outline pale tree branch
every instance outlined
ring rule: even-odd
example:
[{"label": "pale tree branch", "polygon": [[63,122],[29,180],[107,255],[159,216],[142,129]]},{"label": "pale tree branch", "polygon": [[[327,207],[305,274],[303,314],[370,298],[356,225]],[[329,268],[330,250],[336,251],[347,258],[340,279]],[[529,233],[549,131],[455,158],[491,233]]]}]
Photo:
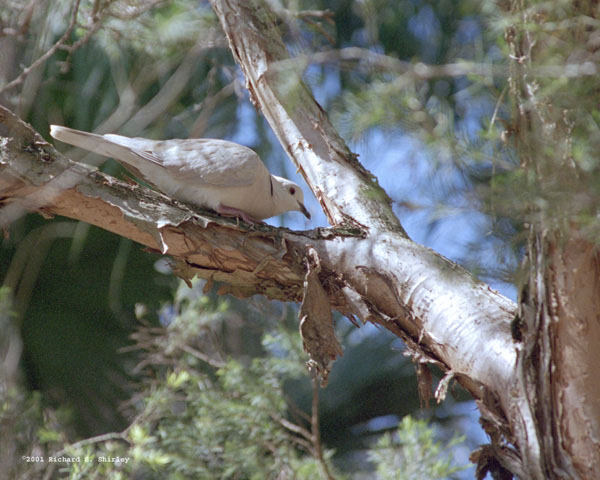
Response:
[{"label": "pale tree branch", "polygon": [[321,279],[325,284],[333,278],[342,278],[341,291],[354,316],[385,326],[404,340],[416,362],[435,364],[454,377],[478,399],[483,421],[492,438],[494,453],[504,468],[520,474],[519,454],[511,432],[528,433],[535,420],[528,409],[520,412],[518,400],[526,398],[524,386],[515,381],[516,345],[509,329],[516,311],[513,303],[477,280],[455,263],[409,240],[391,208],[391,202],[374,177],[360,164],[340,137],[301,79],[303,67],[280,69],[281,64],[289,61],[289,56],[271,14],[263,1],[210,0],[228,39],[232,53],[244,73],[253,103],[263,114],[319,201],[332,225],[352,225],[364,232],[364,237],[334,248],[328,243],[313,245],[321,263]]},{"label": "pale tree branch", "polygon": [[[461,341],[463,335],[475,333],[469,325],[483,314],[477,306],[489,309],[483,313],[492,319],[477,331],[484,336],[497,337],[487,350],[502,349],[501,342],[507,339],[508,325],[500,320],[511,317],[513,304],[500,295],[472,279],[464,270],[430,251],[411,242],[402,235],[380,234],[377,239],[367,238],[359,231],[346,228],[320,229],[310,232],[296,232],[264,226],[248,227],[206,212],[193,211],[141,186],[125,184],[90,167],[67,160],[28,126],[7,110],[0,107],[0,193],[4,204],[0,216],[4,227],[25,211],[39,211],[47,215],[61,215],[96,225],[145,245],[155,251],[170,255],[176,260],[176,268],[180,276],[198,275],[213,282],[222,282],[221,292],[244,296],[260,293],[274,299],[297,301],[301,300],[308,247],[314,248],[327,268],[321,275],[332,307],[347,315],[382,324],[415,345],[419,344],[442,365],[450,365],[452,348],[438,344],[446,337],[451,346]],[[485,377],[486,368],[476,360],[481,352],[475,352],[471,361],[466,357],[453,368],[466,385],[477,394],[477,377]],[[492,369],[505,376],[510,365],[510,354],[506,352],[499,355],[506,360],[497,362]],[[464,322],[460,331],[455,328],[453,334],[444,333],[446,322],[453,320],[455,313]],[[400,290],[393,282],[412,271],[417,285],[404,284]],[[428,277],[446,277],[438,287]],[[440,327],[430,329],[426,321],[431,315],[431,325],[439,321]],[[399,301],[407,294],[411,309]],[[474,377],[474,383],[469,379],[473,369],[480,370]],[[417,322],[413,317],[416,308],[422,318]],[[431,297],[437,297],[439,301],[424,305]],[[448,316],[447,308],[455,312]]]},{"label": "pale tree branch", "polygon": [[[508,65],[466,61],[437,65],[426,64],[422,62],[413,63],[358,47],[347,47],[340,49],[317,52],[287,59],[273,65],[273,68],[282,72],[291,69],[297,69],[299,65],[338,63],[355,69],[376,70],[384,72],[395,73],[418,80],[427,80],[441,78],[467,76],[478,76],[500,78],[508,78],[512,72]],[[592,61],[586,61],[579,63],[569,63],[565,65],[538,65],[530,69],[531,77],[552,78],[575,78],[585,76],[596,76],[600,70],[600,66]],[[518,62],[519,58],[512,61]]]}]

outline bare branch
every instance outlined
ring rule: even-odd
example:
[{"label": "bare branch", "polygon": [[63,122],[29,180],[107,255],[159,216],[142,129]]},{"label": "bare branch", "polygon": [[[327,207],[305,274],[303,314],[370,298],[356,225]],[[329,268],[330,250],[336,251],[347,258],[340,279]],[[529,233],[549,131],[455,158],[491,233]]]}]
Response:
[{"label": "bare branch", "polygon": [[74,0],[74,4],[69,24],[65,32],[57,42],[28,67],[23,70],[20,75],[10,82],[0,88],[0,94],[21,84],[28,75],[34,70],[42,65],[63,45],[64,45],[70,36],[76,24],[77,17],[81,0]]},{"label": "bare branch", "polygon": [[111,12],[111,16],[124,20],[132,20],[140,16],[150,10],[154,8],[162,5],[167,3],[167,0],[152,0],[145,3],[140,6],[136,6],[126,5],[120,10],[114,10]]},{"label": "bare branch", "polygon": [[122,432],[111,432],[84,439],[75,443],[69,445],[62,450],[56,453],[55,456],[59,457],[67,453],[68,449],[77,449],[84,446],[108,441],[111,440],[117,440],[122,441],[126,443],[130,443],[127,437],[127,433],[130,427],[129,427]]},{"label": "bare branch", "polygon": [[226,366],[227,362],[212,357],[186,344],[183,344],[179,346],[180,349],[193,356],[213,367],[217,368],[221,368]]},{"label": "bare branch", "polygon": [[[336,63],[345,63],[350,68],[360,67],[370,70],[375,69],[386,72],[391,72],[423,80],[448,77],[471,76],[498,77],[505,78],[510,76],[510,66],[487,63],[481,63],[468,61],[439,65],[429,65],[421,62],[413,63],[358,47],[348,47],[341,49],[317,52],[310,54],[298,56],[273,63],[272,68],[282,72],[290,69],[294,65],[302,65]],[[588,62],[559,65],[538,65],[530,70],[531,75],[538,77],[551,78],[572,78],[598,75],[600,68],[596,63],[589,61]]]},{"label": "bare branch", "polygon": [[323,449],[320,436],[319,417],[319,391],[320,385],[317,378],[313,378],[312,381],[313,390],[312,395],[312,412],[311,421],[312,441],[316,455],[322,470],[324,476],[329,480],[334,480],[323,454]]}]

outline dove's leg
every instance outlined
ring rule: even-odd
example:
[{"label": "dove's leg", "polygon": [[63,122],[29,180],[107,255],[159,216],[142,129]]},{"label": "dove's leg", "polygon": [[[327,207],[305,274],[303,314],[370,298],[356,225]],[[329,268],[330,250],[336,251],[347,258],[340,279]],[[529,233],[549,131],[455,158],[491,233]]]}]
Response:
[{"label": "dove's leg", "polygon": [[247,214],[241,210],[221,204],[220,203],[216,210],[220,215],[234,217],[238,217],[250,224],[265,223],[252,217]]}]

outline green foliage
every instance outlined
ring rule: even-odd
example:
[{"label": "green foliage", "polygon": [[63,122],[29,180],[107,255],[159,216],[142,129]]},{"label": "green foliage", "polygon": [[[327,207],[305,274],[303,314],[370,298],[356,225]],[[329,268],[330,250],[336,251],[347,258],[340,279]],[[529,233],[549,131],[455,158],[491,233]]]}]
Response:
[{"label": "green foliage", "polygon": [[47,465],[47,461],[39,461],[40,458],[47,459],[50,454],[59,450],[61,445],[65,444],[67,436],[65,429],[67,423],[67,414],[65,410],[56,411],[45,406],[41,394],[28,392],[16,385],[10,385],[5,378],[0,377],[0,438],[0,460],[5,478],[27,478],[32,478],[36,474],[41,476]]},{"label": "green foliage", "polygon": [[[177,313],[163,331],[144,329],[137,334],[138,346],[145,350],[152,363],[145,366],[144,371],[146,380],[135,410],[133,423],[119,437],[66,449],[69,456],[91,459],[70,465],[70,478],[106,478],[121,474],[127,478],[140,475],[144,478],[226,478],[273,479],[287,473],[295,478],[315,478],[321,468],[316,458],[306,453],[308,442],[284,426],[288,421],[288,408],[283,391],[283,381],[299,374],[300,369],[289,361],[287,348],[292,340],[298,346],[298,333],[293,340],[289,332],[274,333],[266,339],[267,348],[274,348],[277,341],[278,357],[259,357],[248,361],[225,354],[225,345],[219,343],[219,332],[223,327],[222,322],[232,318],[226,302],[190,294],[186,285],[176,295]],[[99,462],[104,458],[128,458],[127,462]]]},{"label": "green foliage", "polygon": [[107,17],[106,28],[101,29],[99,37],[104,44],[104,48],[113,49],[130,49],[136,52],[153,58],[160,57],[166,58],[179,55],[182,50],[191,47],[194,43],[204,41],[209,42],[214,40],[215,30],[218,26],[217,22],[208,5],[198,5],[198,2],[191,0],[181,0],[158,3],[157,8],[148,8],[153,4],[149,0],[133,2],[128,0],[111,2],[107,9]]},{"label": "green foliage", "polygon": [[394,435],[387,433],[383,435],[369,453],[369,458],[376,466],[377,480],[410,480],[456,478],[455,474],[465,468],[454,465],[449,450],[454,446],[464,441],[464,437],[456,436],[451,439],[448,444],[444,445],[434,439],[434,431],[424,420],[416,420],[408,416],[403,419]]},{"label": "green foliage", "polygon": [[39,392],[28,392],[21,387],[22,380],[15,361],[21,347],[10,290],[3,286],[0,290],[0,462],[2,466],[2,475],[6,478],[25,478],[25,474],[32,478],[36,474],[40,475],[47,465],[36,459],[45,458],[50,452],[58,450],[57,446],[65,444],[67,436],[66,427],[67,423],[67,410],[54,411],[46,406]]},{"label": "green foliage", "polygon": [[[0,275],[14,290],[23,343],[23,358],[29,387],[40,390],[50,403],[70,406],[78,432],[86,436],[125,427],[125,420],[116,406],[131,394],[126,364],[137,359],[116,352],[125,346],[135,320],[133,312],[136,303],[145,303],[153,311],[169,297],[174,278],[155,271],[156,257],[128,241],[89,225],[58,218],[50,220],[32,214],[14,221],[1,240]],[[220,31],[209,5],[190,0],[159,2],[152,0],[102,1],[84,0],[80,5],[76,28],[62,47],[21,84],[1,95],[18,106],[19,115],[44,134],[50,122],[90,130],[102,123],[105,128],[133,135],[185,137],[194,126],[196,105],[231,82],[228,64],[234,64],[225,48],[212,49]],[[53,45],[65,33],[75,1],[68,0],[26,4],[18,1],[0,2],[0,28],[24,33],[1,38],[1,51],[10,52],[0,60],[0,89]],[[205,136],[224,137],[232,128],[236,105],[235,95],[224,95],[214,116],[207,112],[205,128],[216,128]],[[153,100],[160,107],[137,117],[134,113]],[[114,175],[120,175],[116,163],[109,160],[101,168]],[[81,159],[80,152],[70,152],[71,159]]]}]

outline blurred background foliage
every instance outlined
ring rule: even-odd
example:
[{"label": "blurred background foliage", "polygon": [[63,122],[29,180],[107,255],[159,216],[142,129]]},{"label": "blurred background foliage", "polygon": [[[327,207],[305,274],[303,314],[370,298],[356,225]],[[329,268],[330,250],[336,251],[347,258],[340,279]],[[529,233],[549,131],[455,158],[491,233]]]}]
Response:
[{"label": "blurred background foliage", "polygon": [[[321,392],[319,417],[326,461],[316,462],[315,451],[275,420],[311,416],[312,391],[296,336],[296,307],[266,302],[258,297],[247,302],[200,294],[201,286],[181,286],[165,260],[105,231],[66,219],[27,215],[6,227],[0,251],[0,270],[4,283],[2,310],[2,430],[18,437],[0,460],[7,463],[25,453],[56,451],[68,443],[112,432],[122,432],[98,442],[81,443],[64,454],[133,456],[136,465],[70,466],[72,478],[119,478],[167,478],[155,472],[168,471],[171,478],[240,478],[269,478],[277,472],[292,471],[300,478],[314,478],[327,464],[335,477],[398,478],[410,457],[426,458],[398,447],[397,443],[427,445],[432,456],[430,478],[461,475],[442,459],[425,425],[401,419],[410,414],[433,421],[437,436],[463,465],[471,447],[486,440],[476,424],[476,407],[457,386],[444,404],[426,409],[419,404],[414,366],[403,357],[400,340],[370,325],[358,329],[338,318],[337,331],[344,344],[344,356],[334,367],[329,386]],[[508,51],[503,29],[515,20],[497,2],[468,0],[293,0],[269,3],[277,15],[289,49],[310,88],[348,142],[392,197],[395,209],[412,238],[452,258],[514,299],[523,247],[522,223],[541,196],[527,181],[514,150],[502,142],[512,107],[507,102]],[[5,0],[0,6],[0,100],[47,137],[50,123],[91,131],[157,138],[215,137],[231,139],[256,149],[272,172],[301,182],[263,118],[253,109],[210,4],[193,0]],[[270,220],[272,224],[304,229],[327,224],[313,196],[306,203],[314,215],[311,223],[290,215]],[[576,115],[586,120],[572,130],[580,138],[593,136],[598,128],[597,105],[590,104]],[[573,157],[587,173],[597,171],[594,148],[600,136],[579,145]],[[109,174],[124,175],[117,163],[58,145],[69,157],[98,165]],[[570,108],[566,84],[550,80],[540,86]],[[568,2],[560,1],[553,20],[573,19]],[[570,88],[594,91],[592,78],[573,78]],[[225,448],[238,415],[234,448],[248,448],[236,456]],[[549,58],[558,66],[568,61],[564,49],[554,48]],[[455,431],[467,435],[464,443],[448,442]],[[588,204],[576,213],[593,217],[596,209]],[[556,210],[558,200],[544,197],[544,208]],[[586,185],[592,190],[599,177],[589,174]]]}]

